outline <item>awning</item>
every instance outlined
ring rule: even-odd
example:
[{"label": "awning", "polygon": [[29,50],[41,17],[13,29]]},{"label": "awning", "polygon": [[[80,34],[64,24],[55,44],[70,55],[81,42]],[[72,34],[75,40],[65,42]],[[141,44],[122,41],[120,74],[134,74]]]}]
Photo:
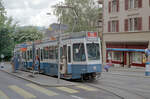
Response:
[{"label": "awning", "polygon": [[117,48],[107,48],[108,51],[124,51],[137,52],[145,52],[145,49],[129,49]]}]

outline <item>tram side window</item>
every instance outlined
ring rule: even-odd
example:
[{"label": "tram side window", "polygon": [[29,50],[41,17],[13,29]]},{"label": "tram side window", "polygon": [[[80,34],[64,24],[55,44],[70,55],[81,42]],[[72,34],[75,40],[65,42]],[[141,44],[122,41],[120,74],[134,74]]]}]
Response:
[{"label": "tram side window", "polygon": [[44,53],[44,59],[48,59],[48,50],[49,48],[48,47],[44,47],[43,51]]},{"label": "tram side window", "polygon": [[55,57],[55,47],[54,46],[50,46],[49,49],[49,59],[54,59]]},{"label": "tram side window", "polygon": [[55,46],[55,59],[58,59],[58,48],[59,47]]},{"label": "tram side window", "polygon": [[32,59],[32,50],[30,50],[30,59]]},{"label": "tram side window", "polygon": [[62,58],[63,54],[63,49],[64,48],[60,47],[60,58]]},{"label": "tram side window", "polygon": [[68,46],[68,61],[70,64],[71,60],[71,48],[72,47]]},{"label": "tram side window", "polygon": [[42,48],[40,52],[41,52],[40,56],[41,54],[41,62],[43,59],[43,50]]},{"label": "tram side window", "polygon": [[22,58],[25,59],[26,59],[26,52],[22,52]]},{"label": "tram side window", "polygon": [[86,61],[85,51],[84,44],[82,43],[75,43],[77,44],[73,44],[73,60],[78,62],[82,61]]},{"label": "tram side window", "polygon": [[30,57],[30,51],[28,49],[27,53],[27,57],[28,55],[27,60],[29,60],[30,59],[29,55]]},{"label": "tram side window", "polygon": [[36,49],[36,56],[40,57],[40,49]]}]

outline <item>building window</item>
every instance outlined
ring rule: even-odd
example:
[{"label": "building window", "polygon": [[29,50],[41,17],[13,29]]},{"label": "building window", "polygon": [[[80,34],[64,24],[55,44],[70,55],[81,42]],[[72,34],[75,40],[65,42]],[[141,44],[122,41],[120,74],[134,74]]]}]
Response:
[{"label": "building window", "polygon": [[138,52],[132,52],[131,55],[132,59],[131,57],[132,61],[132,63],[134,63],[141,64],[142,62],[142,53]]},{"label": "building window", "polygon": [[112,60],[115,61],[122,61],[123,53],[121,52],[112,52]]},{"label": "building window", "polygon": [[113,1],[109,1],[108,6],[109,13],[112,12],[118,12],[119,10],[119,0],[111,0]]},{"label": "building window", "polygon": [[142,8],[142,0],[125,0],[125,10],[137,8]]},{"label": "building window", "polygon": [[137,31],[138,29],[138,18],[130,18],[129,21],[129,31]]},{"label": "building window", "polygon": [[117,12],[117,4],[116,0],[113,0],[112,3],[111,7],[112,5],[112,12]]},{"label": "building window", "polygon": [[125,19],[125,31],[129,31],[132,32],[142,30],[142,18],[140,17],[136,17],[138,18],[133,18]]},{"label": "building window", "polygon": [[138,8],[138,0],[129,0],[128,4],[129,2],[129,8],[128,6],[129,9]]},{"label": "building window", "polygon": [[112,20],[114,21],[109,21],[108,24],[108,32],[119,32],[119,21],[117,20]]}]

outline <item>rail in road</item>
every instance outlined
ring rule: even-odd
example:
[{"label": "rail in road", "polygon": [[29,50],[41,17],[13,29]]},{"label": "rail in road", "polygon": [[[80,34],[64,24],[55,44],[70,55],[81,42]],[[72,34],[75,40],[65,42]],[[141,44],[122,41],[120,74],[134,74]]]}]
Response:
[{"label": "rail in road", "polygon": [[122,99],[149,99],[149,97],[147,97],[142,94],[142,90],[138,90],[133,88],[131,91],[128,87],[121,87],[119,84],[118,86],[114,85],[112,85],[114,84],[110,82],[100,83],[99,84],[100,80],[99,82],[95,81],[94,82],[88,81],[83,83],[85,84],[92,87],[99,89],[104,90],[112,94],[113,94]]}]

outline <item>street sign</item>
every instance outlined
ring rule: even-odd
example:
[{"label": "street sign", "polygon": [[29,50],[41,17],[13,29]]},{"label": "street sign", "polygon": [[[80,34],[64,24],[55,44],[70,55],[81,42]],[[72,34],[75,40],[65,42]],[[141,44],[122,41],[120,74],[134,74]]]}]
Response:
[{"label": "street sign", "polygon": [[2,53],[1,56],[2,60],[4,57],[4,55]]}]

